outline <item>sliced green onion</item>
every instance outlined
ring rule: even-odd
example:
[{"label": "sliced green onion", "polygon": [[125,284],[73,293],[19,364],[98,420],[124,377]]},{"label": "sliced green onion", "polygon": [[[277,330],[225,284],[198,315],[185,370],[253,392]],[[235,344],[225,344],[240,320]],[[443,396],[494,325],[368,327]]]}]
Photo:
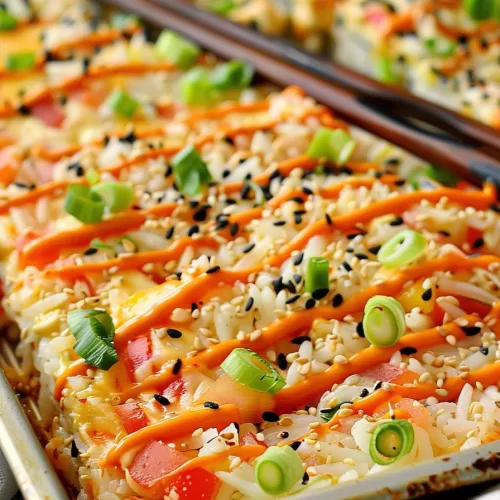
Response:
[{"label": "sliced green onion", "polygon": [[200,47],[194,43],[183,38],[174,32],[169,30],[163,30],[156,42],[155,46],[155,50],[159,57],[171,62],[180,68],[185,69],[189,68],[194,64],[200,53]]},{"label": "sliced green onion", "polygon": [[3,31],[8,31],[12,30],[16,27],[18,22],[16,17],[15,17],[5,10],[0,10],[0,32]]},{"label": "sliced green onion", "polygon": [[275,368],[257,354],[249,349],[238,348],[233,350],[221,365],[222,370],[237,382],[245,386],[260,392],[266,392],[274,395],[286,385],[285,381]]},{"label": "sliced green onion", "polygon": [[414,430],[412,424],[405,420],[395,420],[380,424],[375,429],[370,439],[370,455],[373,461],[380,465],[390,465],[410,452],[414,443]]},{"label": "sliced green onion", "polygon": [[386,347],[394,345],[405,331],[405,311],[399,302],[395,298],[379,295],[373,297],[367,301],[364,310],[364,314],[362,322],[363,330],[366,338],[372,345],[380,347]]},{"label": "sliced green onion", "polygon": [[107,102],[108,107],[116,114],[126,118],[131,118],[135,115],[138,110],[140,106],[139,102],[127,93],[125,91],[117,89],[111,95],[108,99]]},{"label": "sliced green onion", "polygon": [[467,13],[473,20],[480,21],[486,20],[492,18],[494,14],[495,8],[495,4],[498,0],[464,0],[464,8]]},{"label": "sliced green onion", "polygon": [[328,161],[342,165],[348,161],[354,150],[356,143],[351,136],[341,129],[334,130],[322,127],[317,130],[307,151],[307,155],[313,158],[326,158]]},{"label": "sliced green onion", "polygon": [[19,52],[17,53],[12,53],[7,55],[6,60],[5,66],[8,71],[20,71],[32,69],[36,63],[36,56],[34,52]]},{"label": "sliced green onion", "polygon": [[101,240],[97,238],[91,241],[90,246],[90,247],[100,249],[115,251],[114,247],[110,245],[105,243]]},{"label": "sliced green onion", "polygon": [[76,338],[76,342],[73,348],[85,361],[89,365],[100,369],[107,370],[118,361],[118,355],[113,343],[115,331],[114,325],[112,319],[105,311],[99,310],[80,310],[69,311],[67,318],[68,325],[72,335]]},{"label": "sliced green onion", "polygon": [[450,57],[455,54],[457,47],[457,43],[444,37],[436,37],[427,39],[423,42],[428,52],[435,56],[442,57]]},{"label": "sliced green onion", "polygon": [[459,180],[459,176],[454,173],[444,169],[442,169],[433,165],[428,165],[425,169],[425,175],[431,179],[433,179],[445,186],[453,187],[457,184]]},{"label": "sliced green onion", "polygon": [[135,196],[134,195],[134,190],[132,186],[128,184],[116,182],[108,182],[92,186],[91,192],[96,193],[105,201],[106,205],[110,212],[118,212],[126,210],[133,204]]},{"label": "sliced green onion", "polygon": [[255,70],[253,66],[247,63],[237,60],[233,60],[221,65],[214,70],[211,76],[212,85],[218,90],[241,89],[247,88],[250,84],[253,78]]},{"label": "sliced green onion", "polygon": [[329,409],[323,409],[319,411],[319,415],[321,419],[325,422],[329,422],[341,408],[343,404],[349,403],[353,403],[350,401],[346,402],[342,402],[333,407]]},{"label": "sliced green onion", "polygon": [[90,168],[85,174],[86,179],[90,185],[94,185],[98,183],[100,181],[100,177],[99,173],[96,169],[92,168]]},{"label": "sliced green onion", "polygon": [[202,186],[209,184],[212,178],[207,166],[194,146],[190,145],[185,148],[175,155],[171,162],[177,187],[182,193],[191,196],[199,194]]},{"label": "sliced green onion", "polygon": [[113,13],[111,17],[110,23],[113,28],[120,30],[136,26],[140,24],[140,20],[137,16],[127,13],[119,12],[117,13]]},{"label": "sliced green onion", "polygon": [[138,244],[133,238],[128,235],[123,235],[119,240],[119,242],[123,247],[126,252],[136,252],[138,248]]},{"label": "sliced green onion", "polygon": [[421,234],[409,229],[402,231],[394,236],[381,247],[377,255],[378,260],[386,267],[394,268],[401,267],[408,264],[418,258],[425,249],[427,245],[425,237]]},{"label": "sliced green onion", "polygon": [[329,282],[328,278],[329,274],[329,263],[327,259],[319,257],[310,257],[307,263],[305,286],[305,291],[311,293],[317,290],[327,290],[329,287]]},{"label": "sliced green onion", "polygon": [[90,188],[87,186],[76,184],[70,184],[64,202],[64,208],[67,213],[73,216],[82,222],[88,224],[92,224],[98,222],[103,218],[105,207],[105,203],[97,193],[92,192]]},{"label": "sliced green onion", "polygon": [[254,203],[259,206],[264,204],[266,200],[264,192],[262,188],[256,183],[252,181],[248,181],[248,184],[254,192],[255,196]]},{"label": "sliced green onion", "polygon": [[214,88],[210,80],[208,73],[202,68],[193,68],[182,78],[180,83],[182,98],[185,103],[192,106],[208,106],[212,103],[215,96],[214,92]]},{"label": "sliced green onion", "polygon": [[304,476],[304,469],[302,465],[302,460],[296,451],[289,446],[280,447],[274,446],[269,448],[258,458],[256,463],[255,474],[258,485],[268,494],[277,495],[287,492]]},{"label": "sliced green onion", "polygon": [[236,6],[234,0],[210,0],[208,7],[209,10],[216,13],[220,15],[226,15],[230,13]]},{"label": "sliced green onion", "polygon": [[375,74],[377,79],[385,83],[394,84],[400,84],[400,79],[393,66],[393,63],[390,57],[386,55],[381,55],[376,59],[375,64]]}]

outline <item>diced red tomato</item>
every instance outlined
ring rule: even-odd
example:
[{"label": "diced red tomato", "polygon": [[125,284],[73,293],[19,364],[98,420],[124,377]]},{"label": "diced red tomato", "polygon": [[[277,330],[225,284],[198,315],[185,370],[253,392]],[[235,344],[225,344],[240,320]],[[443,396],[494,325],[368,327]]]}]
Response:
[{"label": "diced red tomato", "polygon": [[127,433],[130,434],[148,425],[148,420],[146,415],[142,409],[135,403],[126,403],[114,407],[115,412],[117,413]]},{"label": "diced red tomato", "polygon": [[429,414],[426,408],[422,405],[414,406],[414,400],[409,398],[403,398],[397,403],[397,407],[407,411],[411,418],[415,424],[421,427],[426,427],[430,425],[430,419]]},{"label": "diced red tomato", "polygon": [[39,102],[38,102],[31,106],[31,114],[49,126],[56,128],[60,127],[65,118],[65,114],[62,105],[57,100],[52,97],[49,97]]},{"label": "diced red tomato", "polygon": [[125,352],[124,361],[130,373],[134,373],[136,369],[150,359],[152,354],[151,351],[150,339],[147,337],[140,337],[127,344]]},{"label": "diced red tomato", "polygon": [[388,10],[382,5],[378,4],[368,4],[364,9],[364,17],[367,22],[376,26],[379,26],[387,20],[389,16]]},{"label": "diced red tomato", "polygon": [[[165,489],[166,497],[170,498],[174,497],[179,500],[192,500],[194,499],[213,500],[217,495],[221,485],[221,481],[213,474],[202,468],[195,468],[178,474],[173,480],[169,481]],[[170,496],[171,492],[174,495]]]},{"label": "diced red tomato", "polygon": [[174,471],[183,464],[188,461],[188,458],[180,452],[159,441],[151,441],[135,457],[129,470],[132,479],[142,486],[146,487],[150,487],[156,483],[165,476]]},{"label": "diced red tomato", "polygon": [[361,376],[370,377],[376,380],[383,382],[389,382],[399,376],[403,373],[403,369],[397,366],[387,363],[383,363],[375,367],[368,369],[360,374]]},{"label": "diced red tomato", "polygon": [[473,249],[474,251],[473,246],[474,242],[483,235],[483,231],[481,231],[475,228],[469,226],[467,229],[466,240],[466,241],[470,246],[472,251]]},{"label": "diced red tomato", "polygon": [[163,395],[170,400],[179,399],[185,391],[185,387],[183,379],[178,379],[173,382],[163,391]]},{"label": "diced red tomato", "polygon": [[241,437],[241,444],[246,445],[260,445],[266,447],[268,446],[262,441],[259,441],[256,436],[253,432],[249,431]]},{"label": "diced red tomato", "polygon": [[470,183],[464,180],[460,180],[455,187],[455,189],[466,191],[477,191],[478,189],[477,187]]},{"label": "diced red tomato", "polygon": [[237,382],[228,375],[224,374],[217,379],[217,381],[204,392],[196,403],[202,403],[206,401],[214,402],[220,405],[225,404],[234,404],[239,408],[242,421],[251,422],[256,422],[261,420],[261,416],[264,411],[271,411],[274,407],[273,399],[270,394],[253,390]]},{"label": "diced red tomato", "polygon": [[460,307],[464,310],[469,314],[477,313],[482,319],[491,311],[491,307],[485,304],[472,299],[467,298],[463,297],[456,297],[459,301]]}]

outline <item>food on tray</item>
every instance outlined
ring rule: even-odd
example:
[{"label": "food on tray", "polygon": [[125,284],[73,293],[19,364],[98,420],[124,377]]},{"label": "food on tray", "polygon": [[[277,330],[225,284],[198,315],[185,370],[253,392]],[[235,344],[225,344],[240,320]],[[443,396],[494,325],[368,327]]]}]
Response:
[{"label": "food on tray", "polygon": [[[81,8],[75,17],[61,17],[42,26],[44,49],[56,54],[23,71],[8,70],[2,84],[25,90],[2,105],[0,126],[1,244],[4,308],[19,328],[18,355],[22,358],[23,376],[7,372],[18,391],[30,391],[40,382],[38,401],[43,417],[43,437],[49,458],[80,498],[265,499],[339,487],[346,483],[494,441],[500,437],[498,323],[500,209],[493,184],[478,188],[342,121],[294,86],[280,91],[251,85],[253,69],[243,61],[222,62],[173,32],[163,31],[155,43],[148,42],[136,18],[122,16],[90,25],[89,12]],[[27,26],[21,24],[0,35],[15,40],[6,56],[17,58]]]},{"label": "food on tray", "polygon": [[[285,5],[277,0],[250,0],[246,2],[231,2],[231,8],[215,10],[235,21],[250,25],[268,34],[291,34],[311,50],[318,50],[324,43],[326,33],[331,30],[333,60],[387,83],[402,85],[418,95],[500,129],[500,3],[495,0],[406,0],[395,2],[372,0],[292,0]],[[198,6],[207,7],[203,0],[198,0]]]}]

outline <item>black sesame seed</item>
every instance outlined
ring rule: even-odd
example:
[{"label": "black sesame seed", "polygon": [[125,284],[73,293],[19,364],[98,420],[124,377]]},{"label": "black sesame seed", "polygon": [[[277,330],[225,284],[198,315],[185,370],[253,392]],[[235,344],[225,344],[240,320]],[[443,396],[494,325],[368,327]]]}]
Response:
[{"label": "black sesame seed", "polygon": [[302,189],[303,193],[307,195],[313,195],[313,191],[309,188],[305,186],[303,186]]},{"label": "black sesame seed", "polygon": [[200,203],[198,200],[191,200],[188,202],[188,206],[192,209],[194,209],[198,207]]},{"label": "black sesame seed", "polygon": [[405,347],[401,349],[400,348],[400,353],[404,355],[408,355],[415,354],[417,351],[417,349],[407,346],[409,347]]},{"label": "black sesame seed", "polygon": [[300,297],[300,295],[298,294],[287,299],[286,302],[287,305],[291,304],[297,301]]},{"label": "black sesame seed", "polygon": [[84,170],[82,166],[80,165],[75,169],[75,173],[77,177],[82,177],[84,174]]},{"label": "black sesame seed", "polygon": [[231,173],[232,172],[228,169],[224,169],[222,173],[222,178],[227,178]]},{"label": "black sesame seed", "polygon": [[343,261],[341,265],[344,269],[348,272],[352,271],[352,266],[351,268],[350,264],[345,261]]},{"label": "black sesame seed", "polygon": [[198,222],[202,222],[206,220],[207,218],[207,208],[203,206],[193,214],[193,220],[197,221]]},{"label": "black sesame seed", "polygon": [[187,233],[189,237],[193,236],[194,234],[199,233],[199,226],[195,224],[189,228],[188,233]]},{"label": "black sesame seed", "polygon": [[79,451],[76,444],[74,440],[73,440],[71,444],[71,457],[73,458],[77,458],[79,455]]},{"label": "black sesame seed", "polygon": [[338,307],[342,304],[343,300],[343,296],[340,293],[336,293],[338,294],[335,294],[332,300],[332,306],[334,307]]},{"label": "black sesame seed", "polygon": [[380,179],[382,176],[383,175],[382,172],[376,172],[375,171],[374,176],[376,179]]},{"label": "black sesame seed", "polygon": [[450,237],[450,233],[449,232],[444,230],[442,230],[438,231],[439,234],[445,237]]},{"label": "black sesame seed", "polygon": [[313,298],[311,298],[306,301],[305,306],[306,309],[310,309],[314,307],[316,303],[315,299]]},{"label": "black sesame seed", "polygon": [[400,164],[401,162],[402,161],[398,158],[389,158],[384,161],[385,165],[392,166],[396,166]]},{"label": "black sesame seed", "polygon": [[30,114],[31,112],[30,108],[24,104],[20,104],[17,108],[18,113],[25,116]]},{"label": "black sesame seed", "polygon": [[182,332],[176,329],[172,328],[168,328],[167,330],[167,334],[172,338],[176,339],[181,337],[182,336]]},{"label": "black sesame seed", "polygon": [[487,354],[488,356],[489,351],[488,347],[482,347],[480,350],[481,353],[486,356]]},{"label": "black sesame seed", "polygon": [[281,439],[285,439],[289,437],[289,432],[285,431],[282,431],[279,435],[279,436]]},{"label": "black sesame seed", "polygon": [[397,186],[401,186],[405,185],[406,181],[405,179],[399,179],[395,181],[395,185]]},{"label": "black sesame seed", "polygon": [[293,338],[291,341],[291,343],[296,345],[300,345],[305,342],[311,340],[309,336],[300,336]]},{"label": "black sesame seed", "polygon": [[297,284],[299,284],[301,282],[302,278],[303,277],[299,274],[294,274],[294,279]]},{"label": "black sesame seed", "polygon": [[388,224],[391,226],[398,226],[403,224],[404,222],[403,218],[400,216],[397,217]]},{"label": "black sesame seed", "polygon": [[301,252],[295,256],[293,260],[293,264],[296,266],[300,265],[301,264],[303,260],[304,254],[305,253]]},{"label": "black sesame seed", "polygon": [[432,289],[428,289],[423,292],[422,296],[421,296],[424,301],[429,301],[432,297],[432,293],[433,295]]},{"label": "black sesame seed", "polygon": [[175,363],[172,370],[172,373],[175,375],[179,373],[181,369],[182,365],[182,360],[179,358],[178,358]]},{"label": "black sesame seed", "polygon": [[92,255],[98,252],[98,249],[96,248],[87,248],[83,253],[83,255],[90,256],[88,255]]},{"label": "black sesame seed", "polygon": [[350,168],[345,166],[343,166],[339,169],[339,173],[341,173],[349,175],[353,175],[354,171]]},{"label": "black sesame seed", "polygon": [[360,253],[356,253],[354,254],[358,259],[359,260],[364,260],[368,259],[368,256],[364,254]]},{"label": "black sesame seed", "polygon": [[283,220],[280,220],[273,222],[273,225],[276,226],[284,226],[286,223],[287,222]]},{"label": "black sesame seed", "polygon": [[215,231],[220,230],[224,228],[229,225],[229,222],[227,218],[220,218],[217,223],[215,227]]},{"label": "black sesame seed", "polygon": [[359,336],[364,338],[365,337],[363,324],[361,320],[357,325],[356,327],[356,331]]},{"label": "black sesame seed", "polygon": [[382,386],[382,381],[378,381],[375,385],[374,387],[374,391],[380,389]]},{"label": "black sesame seed", "polygon": [[368,249],[369,252],[375,255],[377,255],[381,247],[381,245],[377,245]]},{"label": "black sesame seed", "polygon": [[299,448],[302,443],[300,441],[296,441],[292,443],[289,446],[295,451]]},{"label": "black sesame seed", "polygon": [[495,204],[491,204],[489,207],[489,209],[497,213],[500,213],[500,205]]},{"label": "black sesame seed", "polygon": [[284,287],[283,282],[283,278],[281,277],[274,279],[272,282],[273,287],[277,295]]},{"label": "black sesame seed", "polygon": [[241,199],[247,199],[251,189],[250,185],[247,183],[245,183],[241,189],[240,194]]},{"label": "black sesame seed", "polygon": [[275,413],[270,411],[266,411],[262,413],[262,417],[263,421],[270,422],[278,422],[280,419],[279,415],[278,415]]},{"label": "black sesame seed", "polygon": [[285,354],[281,353],[280,353],[277,358],[277,363],[278,367],[282,370],[286,370],[288,366],[288,365]]},{"label": "black sesame seed", "polygon": [[254,304],[254,298],[250,296],[245,306],[245,311],[247,312],[251,310]]},{"label": "black sesame seed", "polygon": [[313,299],[317,300],[321,300],[323,298],[328,294],[329,290],[329,289],[325,288],[327,289],[317,289],[312,292],[312,295]]},{"label": "black sesame seed", "polygon": [[461,327],[466,336],[473,336],[478,334],[481,330],[481,328],[476,326],[463,326],[465,327]]},{"label": "black sesame seed", "polygon": [[327,224],[331,226],[333,223],[332,219],[331,218],[328,214],[325,214],[325,219],[327,223]]},{"label": "black sesame seed", "polygon": [[238,223],[234,222],[235,223],[231,223],[230,228],[230,235],[234,237],[238,232],[239,231],[239,227]]},{"label": "black sesame seed", "polygon": [[191,311],[192,313],[198,309],[198,306],[196,302],[192,302],[191,305]]},{"label": "black sesame seed", "polygon": [[307,485],[309,481],[309,476],[307,472],[305,472],[302,478],[302,483],[303,485]]},{"label": "black sesame seed", "polygon": [[207,269],[206,273],[208,274],[212,274],[217,272],[221,269],[220,266],[216,265],[218,266],[214,266],[208,269]]},{"label": "black sesame seed", "polygon": [[293,201],[300,204],[304,203],[304,199],[299,196],[295,196],[290,198],[286,201]]},{"label": "black sesame seed", "polygon": [[173,172],[172,166],[171,165],[167,165],[164,175],[165,177],[169,177]]},{"label": "black sesame seed", "polygon": [[244,254],[248,253],[255,247],[255,243],[249,243],[242,250]]},{"label": "black sesame seed", "polygon": [[132,144],[137,140],[137,136],[135,134],[133,130],[131,131],[125,135],[119,138],[119,142],[128,143]]},{"label": "black sesame seed", "polygon": [[214,402],[207,401],[203,403],[205,408],[209,408],[215,410],[219,409],[219,405],[218,404]]},{"label": "black sesame seed", "polygon": [[296,288],[294,283],[291,280],[287,282],[289,283],[284,284],[284,287],[290,291],[288,292],[295,294],[296,292]]},{"label": "black sesame seed", "polygon": [[484,244],[485,243],[483,238],[481,237],[479,237],[473,242],[472,247],[472,248],[476,249],[482,247]]},{"label": "black sesame seed", "polygon": [[230,137],[224,137],[224,140],[227,144],[234,145],[234,140]]},{"label": "black sesame seed", "polygon": [[160,394],[154,394],[154,399],[160,404],[164,406],[166,406],[170,405],[170,401],[164,396]]},{"label": "black sesame seed", "polygon": [[363,388],[363,389],[360,394],[360,397],[363,398],[369,395],[369,390],[367,388]]},{"label": "black sesame seed", "polygon": [[352,253],[354,252],[354,248],[352,248],[348,247],[347,249],[346,247],[346,252],[348,253]]},{"label": "black sesame seed", "polygon": [[302,218],[300,214],[294,214],[294,221],[296,225],[298,225],[302,223]]},{"label": "black sesame seed", "polygon": [[359,236],[363,236],[367,233],[365,232],[360,232],[356,233],[353,233],[346,235],[346,237],[348,240],[352,240]]},{"label": "black sesame seed", "polygon": [[172,238],[172,237],[174,233],[174,225],[167,230],[165,237],[167,240]]}]

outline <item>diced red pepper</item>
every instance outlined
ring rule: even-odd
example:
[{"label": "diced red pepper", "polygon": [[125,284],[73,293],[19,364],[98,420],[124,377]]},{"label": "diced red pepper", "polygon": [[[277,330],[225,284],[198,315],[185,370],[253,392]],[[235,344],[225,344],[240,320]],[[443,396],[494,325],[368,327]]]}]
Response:
[{"label": "diced red pepper", "polygon": [[179,399],[185,391],[185,387],[183,379],[178,379],[173,382],[163,391],[163,395],[170,400]]},{"label": "diced red pepper", "polygon": [[268,446],[262,441],[259,441],[256,436],[253,432],[250,431],[246,433],[241,437],[241,444],[246,445],[260,445],[266,447]]},{"label": "diced red pepper", "polygon": [[393,365],[389,363],[383,363],[373,368],[369,369],[365,371],[360,374],[361,376],[370,377],[376,380],[384,382],[389,382],[402,374],[403,370],[399,367]]},{"label": "diced red pepper", "polygon": [[127,344],[124,357],[124,361],[130,373],[134,373],[136,369],[150,359],[152,354],[151,351],[150,339],[147,337],[140,337]]},{"label": "diced red pepper", "polygon": [[[213,474],[202,468],[195,468],[178,474],[173,480],[169,481],[165,489],[166,497],[170,498],[174,497],[179,500],[213,500],[217,495],[221,485],[221,481]],[[171,492],[174,495],[170,496]]]},{"label": "diced red pepper", "polygon": [[135,457],[129,470],[132,479],[142,486],[147,487],[151,487],[166,475],[174,471],[179,467],[188,461],[188,458],[180,452],[159,441],[151,441]]},{"label": "diced red pepper", "polygon": [[146,415],[142,409],[135,403],[128,403],[115,406],[114,409],[118,415],[127,433],[130,434],[148,425],[148,419]]},{"label": "diced red pepper", "polygon": [[54,127],[56,128],[60,127],[65,118],[65,114],[62,105],[52,97],[47,98],[30,106],[31,114],[43,122],[50,127]]},{"label": "diced red pepper", "polygon": [[468,226],[467,230],[466,239],[467,242],[470,246],[472,251],[476,250],[472,247],[476,241],[483,236],[483,231],[481,231],[473,227]]}]

